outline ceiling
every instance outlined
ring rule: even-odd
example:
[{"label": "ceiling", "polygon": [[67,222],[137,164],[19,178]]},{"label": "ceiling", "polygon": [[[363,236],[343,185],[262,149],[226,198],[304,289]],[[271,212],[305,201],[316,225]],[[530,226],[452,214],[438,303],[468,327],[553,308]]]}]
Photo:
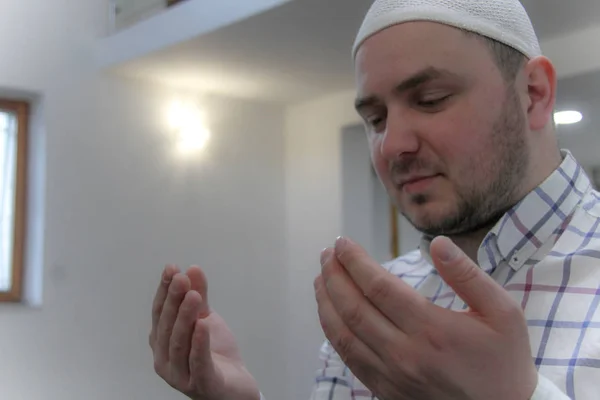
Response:
[{"label": "ceiling", "polygon": [[[353,88],[353,78],[350,51],[353,40],[362,19],[372,0],[294,0],[285,5],[173,47],[149,55],[117,67],[120,73],[151,80],[178,88],[213,92],[224,95],[282,102],[297,102],[333,92]],[[529,12],[542,42],[588,26],[600,25],[600,0],[579,0],[575,2],[560,0],[522,0]]]},{"label": "ceiling", "polygon": [[370,2],[365,0],[296,0],[259,15],[192,40],[123,65],[119,68],[120,72],[150,79],[176,87],[213,91],[221,94],[278,101],[297,101],[352,87],[353,82],[351,65],[350,48],[356,29]]}]

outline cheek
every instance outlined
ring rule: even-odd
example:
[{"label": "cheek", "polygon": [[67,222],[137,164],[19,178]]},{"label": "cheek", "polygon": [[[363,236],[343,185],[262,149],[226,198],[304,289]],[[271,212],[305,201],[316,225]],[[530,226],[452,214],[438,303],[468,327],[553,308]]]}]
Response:
[{"label": "cheek", "polygon": [[465,194],[475,191],[479,191],[488,186],[489,182],[498,166],[493,154],[493,149],[489,149],[486,143],[486,139],[482,137],[477,140],[464,141],[462,145],[458,145],[453,148],[453,153],[448,156],[448,176],[454,192]]},{"label": "cheek", "polygon": [[[472,167],[488,160],[493,151],[490,144],[492,131],[491,124],[481,115],[477,116],[472,113],[467,113],[461,111],[437,124],[437,129],[424,130],[424,135],[429,136],[424,139],[442,161],[450,174],[461,174],[463,180],[466,173],[472,174],[477,172],[477,168]],[[465,119],[465,115],[472,116]]]},{"label": "cheek", "polygon": [[453,165],[459,165],[472,162],[480,158],[481,148],[478,138],[472,138],[476,135],[455,135],[453,140],[448,141],[444,146],[444,157],[448,166],[452,169]]}]

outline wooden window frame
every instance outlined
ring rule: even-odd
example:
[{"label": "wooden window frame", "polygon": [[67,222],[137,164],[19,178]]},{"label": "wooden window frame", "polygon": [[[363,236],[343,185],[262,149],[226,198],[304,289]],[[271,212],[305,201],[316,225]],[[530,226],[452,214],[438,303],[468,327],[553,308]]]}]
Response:
[{"label": "wooden window frame", "polygon": [[5,292],[0,292],[0,302],[18,302],[22,301],[23,287],[25,247],[26,229],[27,189],[27,171],[28,159],[29,113],[30,108],[27,102],[18,100],[0,99],[0,110],[9,112],[15,115],[17,119],[17,148],[16,171],[15,209],[13,231],[12,268],[12,280],[10,290]]}]

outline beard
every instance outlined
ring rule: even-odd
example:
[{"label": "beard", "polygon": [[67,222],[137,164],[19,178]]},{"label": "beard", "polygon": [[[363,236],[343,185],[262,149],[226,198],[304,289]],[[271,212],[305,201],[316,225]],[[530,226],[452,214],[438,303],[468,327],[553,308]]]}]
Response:
[{"label": "beard", "polygon": [[[464,181],[455,183],[457,202],[454,212],[441,218],[426,216],[417,223],[408,215],[402,212],[415,228],[424,234],[432,237],[440,235],[453,236],[461,236],[492,227],[516,202],[521,179],[527,169],[529,162],[527,144],[525,136],[526,119],[522,112],[517,94],[513,87],[509,87],[500,115],[492,126],[487,147],[490,152],[475,158],[469,169],[460,171]],[[406,174],[411,171],[428,170],[428,166],[422,161],[415,158],[396,161],[391,167],[392,176]],[[486,178],[478,182],[469,181],[469,177],[475,169],[484,168]],[[417,205],[423,205],[429,201],[429,196],[425,194],[416,194],[408,200]]]}]

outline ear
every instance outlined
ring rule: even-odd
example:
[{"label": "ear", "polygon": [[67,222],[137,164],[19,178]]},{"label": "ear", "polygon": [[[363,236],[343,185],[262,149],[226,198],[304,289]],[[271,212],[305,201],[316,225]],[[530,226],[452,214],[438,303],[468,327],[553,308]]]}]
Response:
[{"label": "ear", "polygon": [[527,111],[529,126],[532,131],[540,131],[553,121],[553,115],[556,98],[556,89],[557,85],[556,78],[556,71],[550,60],[545,57],[541,56],[530,60],[525,67],[525,75],[528,91],[528,106]]}]

